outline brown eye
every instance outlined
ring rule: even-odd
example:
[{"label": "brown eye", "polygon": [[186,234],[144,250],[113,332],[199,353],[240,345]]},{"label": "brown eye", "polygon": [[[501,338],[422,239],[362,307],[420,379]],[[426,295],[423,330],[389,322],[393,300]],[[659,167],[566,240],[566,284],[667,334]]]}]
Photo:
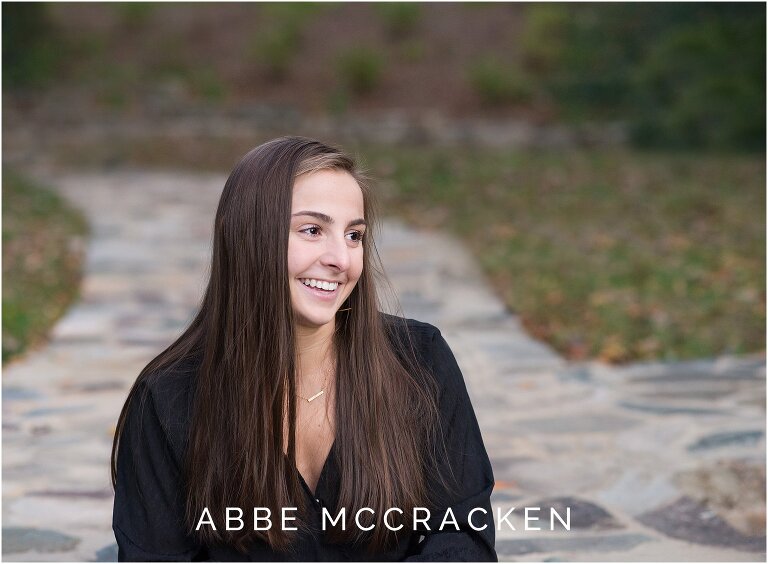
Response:
[{"label": "brown eye", "polygon": [[306,233],[309,235],[315,236],[319,235],[321,229],[317,226],[311,226],[304,229],[300,230],[301,233]]},{"label": "brown eye", "polygon": [[355,242],[359,242],[361,241],[363,237],[363,233],[360,231],[353,231],[347,234],[351,241]]}]

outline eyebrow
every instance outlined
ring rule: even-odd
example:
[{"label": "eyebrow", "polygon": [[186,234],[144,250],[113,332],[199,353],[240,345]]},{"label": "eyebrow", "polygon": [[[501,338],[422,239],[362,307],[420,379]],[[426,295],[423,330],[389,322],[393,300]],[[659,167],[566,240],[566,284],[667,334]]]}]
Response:
[{"label": "eyebrow", "polygon": [[[332,224],[335,222],[333,218],[323,213],[319,212],[305,210],[292,214],[292,217],[304,215],[314,217],[319,220],[323,222],[328,224]],[[349,222],[346,227],[349,227],[355,225],[360,225],[367,226],[367,222],[362,218],[358,218]]]}]

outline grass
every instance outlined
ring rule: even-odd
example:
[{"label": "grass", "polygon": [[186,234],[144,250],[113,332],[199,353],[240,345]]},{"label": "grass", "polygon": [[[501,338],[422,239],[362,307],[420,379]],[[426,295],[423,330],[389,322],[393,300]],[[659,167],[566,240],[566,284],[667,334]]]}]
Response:
[{"label": "grass", "polygon": [[83,241],[88,229],[83,216],[70,208],[55,194],[4,168],[3,173],[3,186],[2,239],[3,243],[2,334],[2,360],[5,362],[42,342],[54,323],[77,297],[83,257]]},{"label": "grass", "polygon": [[[762,157],[593,151],[526,152],[389,147],[362,147],[359,151],[381,187],[385,211],[402,217],[420,227],[452,231],[472,249],[496,291],[510,309],[518,313],[527,330],[571,360],[594,358],[613,363],[653,359],[676,360],[765,351],[765,164]],[[103,157],[122,164],[202,168],[228,172],[236,157],[263,139],[177,140],[159,138],[111,149],[117,152]],[[68,164],[96,164],[100,154],[94,147],[69,147]]]},{"label": "grass", "polygon": [[624,152],[497,153],[487,151],[458,155],[445,151],[429,150],[408,152],[379,150],[369,153],[374,170],[387,170],[391,185],[398,188],[389,198],[389,207],[420,226],[452,230],[472,247],[496,290],[510,308],[518,312],[526,329],[570,359],[597,358],[609,362],[662,358],[672,360],[765,350],[765,166],[761,158],[639,154]]}]

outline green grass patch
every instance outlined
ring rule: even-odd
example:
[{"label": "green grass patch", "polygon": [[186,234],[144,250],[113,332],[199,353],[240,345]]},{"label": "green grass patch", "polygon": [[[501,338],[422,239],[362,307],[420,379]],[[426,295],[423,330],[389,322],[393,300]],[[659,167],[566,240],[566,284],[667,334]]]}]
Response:
[{"label": "green grass patch", "polygon": [[78,295],[83,256],[84,240],[88,230],[85,220],[78,212],[70,208],[55,194],[4,167],[2,176],[3,184],[2,239],[3,243],[2,334],[2,361],[6,361],[43,341],[47,333]]},{"label": "green grass patch", "polygon": [[366,151],[371,168],[388,182],[386,206],[419,226],[450,230],[470,245],[500,296],[511,309],[519,313],[526,328],[570,359],[597,358],[610,362],[652,359],[676,360],[765,350],[765,164],[760,158],[652,155],[626,152],[591,152],[525,153],[415,149],[403,150],[379,149]]}]

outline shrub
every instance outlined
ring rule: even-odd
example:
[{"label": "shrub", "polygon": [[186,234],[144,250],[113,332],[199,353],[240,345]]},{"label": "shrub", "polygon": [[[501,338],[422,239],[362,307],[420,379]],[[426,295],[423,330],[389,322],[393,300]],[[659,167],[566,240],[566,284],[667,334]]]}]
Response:
[{"label": "shrub", "polygon": [[270,77],[280,80],[287,76],[292,62],[299,49],[300,41],[299,31],[295,24],[284,24],[273,27],[264,35],[258,37],[254,45],[253,52],[256,58],[264,64]]},{"label": "shrub", "polygon": [[152,13],[155,9],[156,5],[150,2],[116,2],[114,5],[123,26],[132,30],[136,30],[144,26],[148,21]]},{"label": "shrub", "polygon": [[272,79],[279,80],[285,79],[289,73],[291,65],[301,46],[302,38],[302,32],[309,18],[322,7],[314,3],[292,2],[288,3],[263,3],[262,8],[266,21],[264,27],[267,31],[255,37],[252,43],[251,54],[255,59],[265,65],[268,74]]},{"label": "shrub", "polygon": [[526,13],[527,17],[525,27],[520,37],[521,52],[523,61],[527,68],[537,72],[550,72],[563,56],[564,43],[562,39],[568,24],[568,14],[562,5],[551,3],[537,4],[529,6]]},{"label": "shrub", "polygon": [[473,88],[486,105],[497,106],[530,100],[533,93],[530,81],[519,69],[502,63],[493,57],[486,57],[475,62],[469,69],[469,79]]},{"label": "shrub", "polygon": [[571,119],[619,119],[630,123],[633,142],[644,147],[765,150],[765,4],[684,3],[654,4],[637,3],[632,4],[534,4],[527,9],[527,29],[522,36],[523,60],[557,104],[563,115]]},{"label": "shrub", "polygon": [[764,21],[746,20],[740,21],[710,21],[684,26],[665,35],[654,44],[633,78],[633,95],[638,111],[631,123],[634,142],[642,146],[661,146],[675,148],[697,148],[763,150],[765,142],[765,58],[758,55],[765,45]]},{"label": "shrub", "polygon": [[2,8],[3,58],[4,89],[32,88],[45,86],[53,77],[57,64],[61,57],[61,39],[56,32],[49,18],[47,4],[35,2],[6,2]]},{"label": "shrub", "polygon": [[362,95],[369,93],[379,84],[383,68],[383,56],[373,48],[355,48],[343,52],[338,56],[337,65],[343,84],[355,94]]},{"label": "shrub", "polygon": [[398,38],[402,38],[413,33],[420,23],[422,16],[421,8],[420,4],[411,2],[382,2],[376,4],[376,9],[383,21],[387,32],[391,37]]}]

